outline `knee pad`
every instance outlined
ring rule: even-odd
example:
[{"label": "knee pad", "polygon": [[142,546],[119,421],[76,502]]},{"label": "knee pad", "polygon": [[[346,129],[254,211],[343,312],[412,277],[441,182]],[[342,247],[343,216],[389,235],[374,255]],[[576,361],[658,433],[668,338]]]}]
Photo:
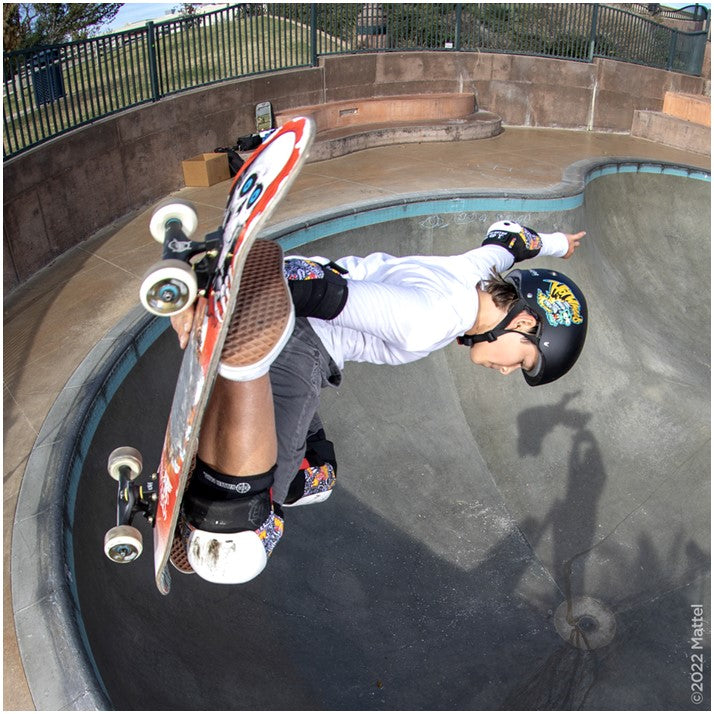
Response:
[{"label": "knee pad", "polygon": [[317,432],[309,436],[306,441],[306,449],[305,458],[310,466],[319,466],[329,464],[336,473],[337,467],[335,452],[333,442],[327,439],[324,429],[319,429]]},{"label": "knee pad", "polygon": [[246,530],[235,533],[217,533],[196,529],[190,533],[186,546],[187,558],[194,572],[203,579],[218,584],[240,584],[250,581],[263,571],[274,548],[283,533],[284,528],[283,519],[272,509],[265,522],[257,530]]},{"label": "knee pad", "polygon": [[285,259],[284,270],[293,300],[296,317],[312,317],[329,320],[338,316],[344,308],[348,297],[348,282],[343,276],[344,271],[335,264],[331,262],[324,266],[315,261],[302,258],[291,257]]},{"label": "knee pad", "polygon": [[321,429],[307,439],[305,456],[296,475],[291,482],[284,505],[288,506],[303,498],[304,494],[308,490],[314,494],[322,492],[326,493],[332,490],[336,481],[337,471],[337,466],[333,442],[327,440],[324,430]]},{"label": "knee pad", "polygon": [[265,568],[268,558],[285,530],[281,511],[273,505],[270,491],[276,466],[265,473],[250,477],[232,477],[218,472],[197,459],[197,464],[183,500],[183,511],[190,530],[186,545],[187,558],[194,571],[202,578],[210,582],[225,584],[240,584],[253,579]]},{"label": "knee pad", "polygon": [[232,477],[219,472],[197,459],[197,463],[183,499],[183,512],[190,525],[197,528],[216,533],[233,533],[244,530],[253,530],[261,526],[268,517],[271,510],[272,502],[270,491],[276,466],[272,467],[268,472],[250,477]]},{"label": "knee pad", "polygon": [[491,225],[481,246],[494,244],[503,247],[511,253],[516,263],[532,258],[538,255],[542,246],[542,240],[537,232],[512,221],[500,221]]}]

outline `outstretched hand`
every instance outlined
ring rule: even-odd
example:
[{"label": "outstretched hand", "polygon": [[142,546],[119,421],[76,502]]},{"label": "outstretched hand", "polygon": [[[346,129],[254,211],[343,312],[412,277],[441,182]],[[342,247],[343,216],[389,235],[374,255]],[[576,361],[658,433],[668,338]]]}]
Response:
[{"label": "outstretched hand", "polygon": [[575,234],[565,234],[569,244],[568,250],[563,257],[565,259],[569,259],[580,245],[580,241],[586,234],[585,230]]},{"label": "outstretched hand", "polygon": [[171,316],[171,324],[178,336],[179,342],[181,349],[185,349],[191,332],[195,313],[195,305],[192,305],[181,313]]}]

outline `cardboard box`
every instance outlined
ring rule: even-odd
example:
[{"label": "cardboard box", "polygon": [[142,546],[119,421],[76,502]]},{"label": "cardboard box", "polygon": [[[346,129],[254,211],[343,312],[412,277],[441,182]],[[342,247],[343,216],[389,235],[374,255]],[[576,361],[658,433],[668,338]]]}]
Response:
[{"label": "cardboard box", "polygon": [[230,175],[227,153],[205,153],[183,161],[182,164],[185,186],[207,187],[229,179]]}]

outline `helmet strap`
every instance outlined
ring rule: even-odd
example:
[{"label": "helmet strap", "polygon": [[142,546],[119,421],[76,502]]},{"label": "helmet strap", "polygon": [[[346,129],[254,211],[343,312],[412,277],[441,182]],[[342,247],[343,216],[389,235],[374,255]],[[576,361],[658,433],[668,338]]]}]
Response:
[{"label": "helmet strap", "polygon": [[[519,299],[511,308],[503,319],[493,328],[486,332],[473,335],[464,334],[456,338],[458,344],[470,347],[477,343],[488,342],[494,342],[502,335],[511,332],[516,332],[530,339],[535,336],[526,334],[516,330],[507,329],[507,325],[519,314],[524,310],[530,311],[527,304],[523,299]],[[530,340],[537,344],[537,339]]]}]

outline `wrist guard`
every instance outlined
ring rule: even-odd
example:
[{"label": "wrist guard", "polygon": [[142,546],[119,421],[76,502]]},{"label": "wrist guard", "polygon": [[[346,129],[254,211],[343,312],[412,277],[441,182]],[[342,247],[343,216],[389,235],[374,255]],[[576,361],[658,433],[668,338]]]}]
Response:
[{"label": "wrist guard", "polygon": [[183,498],[183,511],[189,523],[196,528],[217,533],[228,533],[254,529],[260,526],[270,514],[272,503],[270,491],[273,481],[275,466],[266,473],[248,477],[235,477],[223,474],[210,467],[197,458],[196,467],[192,475]]},{"label": "wrist guard", "polygon": [[516,263],[532,258],[538,255],[542,246],[542,239],[536,231],[511,221],[500,221],[490,226],[482,245],[498,245],[509,251]]}]

